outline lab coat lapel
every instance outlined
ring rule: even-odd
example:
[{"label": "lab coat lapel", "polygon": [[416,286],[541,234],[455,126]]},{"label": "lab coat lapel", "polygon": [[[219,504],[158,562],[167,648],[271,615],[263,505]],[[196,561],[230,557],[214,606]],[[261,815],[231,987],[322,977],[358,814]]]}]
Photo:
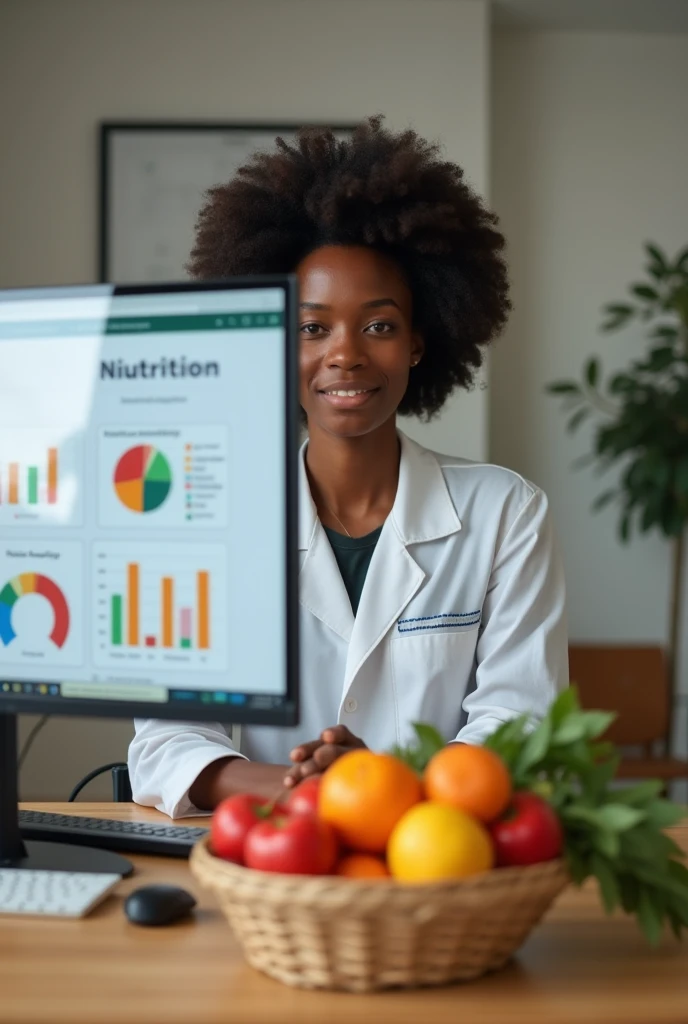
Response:
[{"label": "lab coat lapel", "polygon": [[400,432],[401,454],[398,489],[393,508],[384,526],[370,565],[352,631],[347,660],[343,698],[362,665],[392,627],[423,583],[425,574],[408,550],[408,546],[444,537],[461,530],[461,524],[436,457]]},{"label": "lab coat lapel", "polygon": [[326,534],[319,520],[311,494],[305,466],[305,443],[301,448],[299,460],[299,550],[306,552],[301,567],[299,579],[300,604],[333,630],[348,643],[352,634],[354,619],[350,601],[330,544]]},{"label": "lab coat lapel", "polygon": [[353,627],[347,658],[343,699],[356,674],[369,656],[398,618],[403,610],[422,584],[425,574],[408,552],[391,519],[385,523],[371,560]]}]

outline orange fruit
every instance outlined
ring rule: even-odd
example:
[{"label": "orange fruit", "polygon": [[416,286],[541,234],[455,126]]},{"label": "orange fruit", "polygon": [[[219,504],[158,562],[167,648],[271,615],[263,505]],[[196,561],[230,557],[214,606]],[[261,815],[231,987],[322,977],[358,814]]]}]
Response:
[{"label": "orange fruit", "polygon": [[429,800],[451,805],[486,823],[493,821],[505,810],[509,803],[512,791],[511,777],[505,764],[497,754],[485,747],[471,745],[455,744],[445,747],[432,757],[426,768],[423,778],[425,794]]},{"label": "orange fruit", "polygon": [[422,799],[422,789],[420,779],[412,769],[395,757],[366,750],[352,750],[340,758],[323,774],[319,796],[319,816],[332,825],[346,846],[360,852],[383,853],[392,830],[397,822],[407,810]]},{"label": "orange fruit", "polygon": [[389,840],[387,856],[392,877],[402,882],[421,883],[463,878],[489,870],[494,866],[494,848],[489,834],[482,824],[464,812],[448,805],[427,801],[414,806],[397,823]]},{"label": "orange fruit", "polygon": [[358,879],[378,879],[390,877],[389,871],[384,861],[380,857],[368,854],[354,854],[343,856],[335,868],[335,874],[339,876]]}]

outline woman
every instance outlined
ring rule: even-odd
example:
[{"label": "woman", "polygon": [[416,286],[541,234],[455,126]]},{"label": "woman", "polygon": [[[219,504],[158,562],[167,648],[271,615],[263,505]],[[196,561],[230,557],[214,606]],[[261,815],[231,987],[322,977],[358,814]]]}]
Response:
[{"label": "woman", "polygon": [[354,746],[385,749],[408,738],[412,721],[431,721],[448,741],[479,743],[502,722],[524,711],[540,716],[568,678],[564,586],[544,494],[512,471],[431,453],[397,432],[396,413],[430,418],[456,388],[469,386],[488,342],[503,328],[509,308],[506,272],[496,218],[464,182],[461,168],[439,160],[437,150],[410,131],[395,135],[371,118],[344,143],[325,130],[304,130],[293,147],[279,140],[275,152],[255,156],[231,183],[213,189],[201,214],[189,270],[198,278],[295,271],[300,285],[300,398],[310,436],[300,455],[300,598],[302,723],[297,729],[244,728],[240,754],[221,725],[139,721],[129,753],[134,799],[176,816],[210,810],[225,796],[241,790],[269,795],[325,768]]}]

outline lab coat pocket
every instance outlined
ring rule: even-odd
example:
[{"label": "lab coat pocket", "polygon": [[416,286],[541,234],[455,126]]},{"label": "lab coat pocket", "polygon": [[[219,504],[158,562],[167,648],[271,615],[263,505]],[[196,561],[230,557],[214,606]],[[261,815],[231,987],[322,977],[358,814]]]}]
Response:
[{"label": "lab coat pocket", "polygon": [[447,740],[453,739],[458,732],[463,699],[466,693],[474,685],[476,650],[479,634],[479,624],[451,631],[408,633],[398,633],[391,643],[392,673],[397,714],[397,726],[400,742],[407,742],[412,734],[412,723],[420,721],[433,724]]}]

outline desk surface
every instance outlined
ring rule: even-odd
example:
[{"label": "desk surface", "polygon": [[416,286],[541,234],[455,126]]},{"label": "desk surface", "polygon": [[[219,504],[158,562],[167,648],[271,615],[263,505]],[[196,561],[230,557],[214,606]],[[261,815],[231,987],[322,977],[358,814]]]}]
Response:
[{"label": "desk surface", "polygon": [[[688,1021],[688,946],[667,938],[656,951],[648,948],[633,922],[622,916],[604,917],[594,886],[566,890],[535,933],[505,970],[475,982],[446,988],[362,996],[291,989],[257,973],[246,964],[226,922],[208,894],[200,890],[185,861],[134,856],[135,875],[122,882],[115,895],[85,919],[73,922],[0,918],[0,1023],[100,1024],[118,1021],[175,1024],[236,1021],[251,1024],[274,1020],[282,1024],[348,1024],[354,1016],[405,1024],[422,1020],[457,1019],[484,1024],[578,1024],[582,1021],[606,1024],[676,1024]],[[138,885],[161,881],[178,884],[194,892],[199,902],[195,919],[161,930],[148,930],[129,925],[122,911],[123,898]],[[131,805],[81,803],[66,805],[29,805],[36,809],[139,820],[161,820],[159,813]],[[688,851],[688,824],[672,830],[676,838]]]}]

